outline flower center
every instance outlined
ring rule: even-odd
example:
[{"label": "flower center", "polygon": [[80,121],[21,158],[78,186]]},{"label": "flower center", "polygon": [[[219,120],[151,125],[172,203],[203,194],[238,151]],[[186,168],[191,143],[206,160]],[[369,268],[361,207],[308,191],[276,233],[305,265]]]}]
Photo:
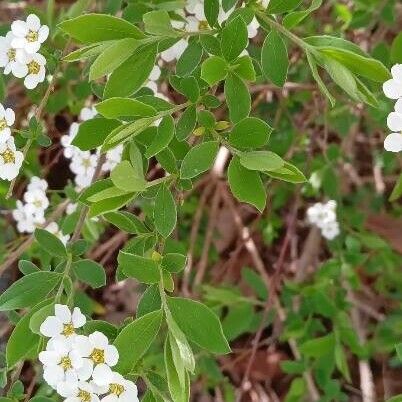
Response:
[{"label": "flower center", "polygon": [[16,50],[12,48],[10,48],[7,52],[7,56],[10,62],[11,61],[15,61],[16,55]]},{"label": "flower center", "polygon": [[101,364],[105,362],[104,354],[104,350],[95,348],[92,352],[90,356],[90,357],[94,363],[99,364]]},{"label": "flower center", "polygon": [[29,42],[34,42],[38,40],[38,33],[39,32],[35,31],[30,30],[26,36],[26,40]]},{"label": "flower center", "polygon": [[66,371],[70,369],[72,369],[72,364],[71,359],[67,356],[63,356],[65,357],[62,357],[60,362],[59,365],[60,366]]},{"label": "flower center", "polygon": [[7,123],[5,119],[3,118],[4,119],[0,119],[0,131],[6,128],[7,127]]},{"label": "flower center", "polygon": [[199,21],[199,22],[198,26],[199,30],[204,30],[208,29],[208,25],[209,26],[207,21]]},{"label": "flower center", "polygon": [[36,200],[35,199],[34,204],[37,208],[41,208],[42,206],[42,202],[40,200]]},{"label": "flower center", "polygon": [[[75,330],[73,324],[71,323],[67,323],[69,324],[64,324],[63,330],[61,334],[67,337],[72,335],[75,334]],[[41,205],[40,201],[39,204],[40,205]],[[37,204],[34,205],[38,206]]]},{"label": "flower center", "polygon": [[82,162],[83,166],[86,168],[92,167],[91,166],[91,161],[88,157],[87,159],[83,159]]},{"label": "flower center", "polygon": [[40,64],[33,60],[27,64],[29,74],[32,74],[37,75],[39,73],[40,69]]},{"label": "flower center", "polygon": [[110,383],[109,391],[110,393],[116,395],[116,396],[120,396],[125,390],[123,385],[119,384],[112,383],[111,385]]},{"label": "flower center", "polygon": [[79,391],[77,397],[83,402],[89,402],[91,401],[91,397],[90,392],[79,389]]},{"label": "flower center", "polygon": [[2,153],[0,153],[0,157],[1,155],[3,159],[6,164],[10,163],[14,163],[15,161],[15,156],[12,150],[8,148]]}]

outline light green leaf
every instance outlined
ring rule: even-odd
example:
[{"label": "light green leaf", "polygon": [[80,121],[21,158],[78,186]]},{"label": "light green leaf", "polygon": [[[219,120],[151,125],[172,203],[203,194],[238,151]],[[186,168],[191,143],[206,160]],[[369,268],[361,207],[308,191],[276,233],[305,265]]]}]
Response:
[{"label": "light green leaf", "polygon": [[218,143],[214,141],[209,141],[197,145],[191,149],[185,156],[182,162],[180,171],[180,175],[182,179],[189,179],[195,177],[211,168],[215,160],[218,149]]},{"label": "light green leaf", "polygon": [[113,343],[119,353],[119,362],[113,369],[123,375],[130,372],[150,347],[158,332],[162,321],[162,311],[158,310],[147,314],[137,319],[125,327],[119,334]]},{"label": "light green leaf", "polygon": [[233,73],[229,73],[226,79],[224,89],[225,96],[226,100],[229,110],[229,115],[230,119],[234,124],[245,118],[249,115],[251,108],[251,99],[249,91],[247,86],[240,77]]},{"label": "light green leaf", "polygon": [[172,273],[177,273],[183,270],[185,267],[187,261],[187,257],[184,255],[176,253],[169,253],[165,255],[164,254],[162,261],[162,268]]},{"label": "light green leaf", "polygon": [[88,259],[85,259],[74,262],[72,266],[74,273],[80,281],[85,283],[94,288],[98,288],[106,285],[106,276],[104,268],[96,262]]},{"label": "light green leaf", "polygon": [[252,60],[250,56],[245,55],[239,58],[235,61],[233,63],[233,68],[236,74],[243,79],[248,81],[252,81],[252,82],[256,80],[256,75]]},{"label": "light green leaf", "polygon": [[180,141],[184,140],[191,134],[195,127],[197,122],[197,114],[195,105],[191,105],[183,112],[178,121],[176,127],[176,138]]},{"label": "light green leaf", "polygon": [[302,183],[307,181],[307,180],[303,173],[295,166],[288,162],[285,162],[283,167],[275,171],[267,171],[266,174],[274,178],[286,181],[293,183]]},{"label": "light green leaf", "polygon": [[297,7],[301,4],[302,0],[270,0],[270,1],[266,10],[267,13],[272,14],[280,14],[291,11]]},{"label": "light green leaf", "polygon": [[313,12],[317,10],[322,4],[322,0],[312,0],[312,2],[310,6],[307,10],[293,12],[286,15],[283,20],[283,24],[285,28],[290,29],[296,26],[300,23]]},{"label": "light green leaf", "polygon": [[128,233],[134,234],[147,233],[148,231],[142,221],[135,215],[127,211],[116,211],[107,213],[103,216],[105,220],[119,228],[119,229]]},{"label": "light green leaf", "polygon": [[69,20],[64,21],[59,24],[60,29],[62,30],[78,41],[88,44],[110,40],[116,40],[128,38],[142,39],[146,36],[134,25],[127,21],[110,15],[102,14],[85,14]]},{"label": "light green leaf", "polygon": [[129,277],[134,278],[143,283],[151,284],[159,282],[160,276],[159,266],[157,262],[151,259],[143,257],[133,254],[120,251],[118,257],[119,268]]},{"label": "light green leaf", "polygon": [[55,236],[55,235],[44,229],[37,228],[34,233],[35,238],[42,248],[50,254],[54,256],[61,257],[67,257],[67,253],[66,248],[59,238]]},{"label": "light green leaf", "polygon": [[281,157],[274,153],[270,151],[252,151],[240,154],[240,163],[246,168],[250,170],[267,171],[277,170],[283,166],[285,162]]},{"label": "light green leaf", "polygon": [[169,189],[166,185],[162,184],[160,187],[155,199],[154,211],[153,212],[155,227],[158,232],[165,238],[166,238],[171,234],[175,227],[177,222],[177,215],[176,204],[174,199]]},{"label": "light green leaf", "polygon": [[261,213],[264,209],[266,204],[266,192],[260,176],[258,172],[246,169],[240,163],[240,158],[236,156],[232,158],[232,159],[229,165],[228,172],[228,179],[230,188],[234,196],[241,202],[246,202],[256,207]]},{"label": "light green leaf", "polygon": [[156,115],[156,111],[153,107],[134,99],[118,97],[114,97],[106,100],[99,103],[95,106],[98,113],[109,119],[112,119],[126,117],[148,117]]},{"label": "light green leaf", "polygon": [[157,129],[157,135],[152,141],[145,153],[145,157],[149,158],[156,155],[168,146],[173,138],[175,134],[174,119],[169,115],[163,118],[159,125]]},{"label": "light green leaf", "polygon": [[[174,320],[186,336],[192,341],[201,347],[213,353],[221,354],[230,353],[230,348],[224,336],[222,328],[219,319],[214,312],[202,303],[190,299],[175,297],[167,297],[167,304]],[[193,317],[197,317],[196,321]]]},{"label": "light green leaf", "polygon": [[95,203],[90,206],[89,215],[90,218],[103,214],[107,212],[114,211],[119,209],[129,203],[136,195],[136,193],[129,193],[121,195],[112,198],[108,198],[101,201]]},{"label": "light green leaf", "polygon": [[308,357],[312,357],[317,358],[323,356],[327,354],[333,353],[335,346],[335,338],[333,333],[319,338],[310,339],[304,342],[300,347],[300,352],[304,355]]},{"label": "light green leaf", "polygon": [[238,122],[234,127],[232,131],[229,136],[229,143],[233,146],[239,149],[244,150],[258,148],[266,145],[270,137],[270,133],[272,132],[272,128],[268,124],[262,120],[258,118],[252,117],[248,117]]},{"label": "light green leaf", "polygon": [[148,287],[143,294],[138,304],[136,314],[138,318],[153,311],[160,310],[162,304],[159,289],[159,284],[153,284]]},{"label": "light green leaf", "polygon": [[228,65],[226,61],[222,58],[218,56],[211,56],[202,63],[201,70],[201,78],[208,83],[210,87],[225,79],[227,75],[227,69]]},{"label": "light green leaf", "polygon": [[170,17],[167,11],[163,10],[154,10],[156,11],[151,11],[143,15],[143,20],[146,33],[147,32],[154,35],[167,36],[172,36],[174,37],[178,35],[173,28],[170,21]]},{"label": "light green leaf", "polygon": [[289,64],[288,55],[286,46],[281,36],[276,31],[272,30],[266,37],[262,48],[261,57],[261,64],[264,75],[276,85],[282,87],[286,81]]},{"label": "light green leaf", "polygon": [[43,300],[60,282],[62,278],[61,274],[54,272],[40,271],[42,272],[33,273],[25,276],[15,282],[6,290],[0,295],[0,311],[8,311],[32,306]]},{"label": "light green leaf", "polygon": [[116,187],[127,192],[140,192],[146,189],[147,182],[143,177],[139,177],[137,173],[132,166],[129,161],[122,161],[113,169],[110,176],[113,183]]},{"label": "light green leaf", "polygon": [[210,27],[212,28],[216,25],[218,21],[219,11],[220,7],[219,0],[204,0],[204,14],[207,21]]}]

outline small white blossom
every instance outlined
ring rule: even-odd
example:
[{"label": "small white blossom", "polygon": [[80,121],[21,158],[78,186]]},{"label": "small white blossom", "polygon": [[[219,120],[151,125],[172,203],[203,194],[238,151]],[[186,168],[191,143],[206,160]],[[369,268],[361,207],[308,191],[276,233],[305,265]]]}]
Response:
[{"label": "small white blossom", "polygon": [[3,105],[0,103],[0,143],[3,143],[7,141],[11,136],[11,131],[10,127],[14,124],[15,120],[15,115],[14,111],[10,108],[5,109]]},{"label": "small white blossom", "polygon": [[35,210],[43,211],[47,209],[49,205],[49,201],[46,195],[42,190],[38,189],[33,189],[35,190],[29,190],[25,192],[24,196],[24,200],[29,208],[31,208]]},{"label": "small white blossom", "polygon": [[77,307],[75,307],[72,313],[67,305],[56,304],[54,310],[56,315],[47,317],[40,327],[40,331],[43,336],[53,338],[55,337],[72,338],[76,335],[76,329],[80,328],[85,325],[86,321],[86,317],[82,314],[80,309]]},{"label": "small white blossom", "polygon": [[77,175],[74,179],[76,186],[75,190],[79,192],[86,188],[90,186],[92,182],[92,175],[87,175],[83,174],[81,175]]},{"label": "small white blossom", "polygon": [[[21,65],[17,62],[16,55],[16,49],[12,47],[11,43],[14,38],[13,32],[8,32],[5,37],[0,37],[0,67],[4,67],[4,74],[7,75],[11,72],[13,75],[18,76],[18,69]],[[21,78],[23,77],[18,77]]]},{"label": "small white blossom", "polygon": [[84,365],[87,365],[93,369],[92,377],[94,382],[97,386],[103,386],[110,383],[113,373],[110,367],[116,366],[119,356],[117,349],[114,345],[110,345],[107,337],[100,332],[96,331],[87,337],[80,335],[76,336],[74,340],[74,347],[84,360]]},{"label": "small white blossom", "polygon": [[340,232],[339,223],[337,222],[336,209],[336,201],[331,200],[324,204],[322,203],[317,203],[307,209],[307,220],[312,224],[316,226],[320,229],[323,236],[324,237],[329,240],[333,240]]},{"label": "small white blossom", "polygon": [[81,121],[85,121],[89,120],[93,118],[97,115],[97,111],[94,105],[90,107],[85,107],[82,109],[81,109],[79,117]]},{"label": "small white blossom", "polygon": [[92,154],[88,151],[81,151],[74,154],[70,166],[70,168],[73,173],[77,175],[93,176],[97,165],[97,156],[94,154]]},{"label": "small white blossom", "polygon": [[80,381],[72,381],[68,383],[60,383],[57,387],[57,391],[60,396],[66,398],[64,402],[99,402],[99,397],[95,393],[93,385],[86,382]]},{"label": "small white blossom", "polygon": [[23,49],[26,53],[31,54],[38,52],[42,43],[48,38],[49,32],[49,28],[45,25],[41,25],[40,19],[34,14],[30,14],[25,21],[18,20],[13,22],[11,25],[11,30],[14,36],[14,37],[11,43],[14,48],[19,49]]},{"label": "small white blossom", "polygon": [[340,234],[340,230],[338,222],[334,221],[328,223],[321,228],[321,230],[323,237],[329,240],[333,240],[335,238]]},{"label": "small white blossom", "polygon": [[59,238],[64,245],[66,245],[71,236],[68,235],[64,235],[64,234],[61,230],[56,222],[51,222],[45,229]]},{"label": "small white blossom", "polygon": [[16,76],[20,78],[25,77],[24,84],[27,89],[33,89],[37,87],[37,85],[45,80],[46,71],[45,67],[46,63],[45,57],[38,53],[28,54],[24,56],[23,60],[20,61],[18,69]]},{"label": "small white blossom", "polygon": [[34,214],[29,206],[25,205],[19,200],[17,200],[16,205],[17,208],[13,210],[12,215],[14,219],[17,223],[17,228],[18,232],[23,233],[33,233],[37,227],[45,223],[45,219],[43,211],[35,211]]},{"label": "small white blossom", "polygon": [[66,214],[69,215],[74,214],[72,213],[76,212],[77,208],[78,208],[78,204],[76,203],[69,203],[66,208]]},{"label": "small white blossom", "polygon": [[113,170],[117,164],[121,162],[123,150],[123,146],[124,145],[120,144],[119,145],[112,149],[108,151],[107,151],[105,156],[106,160],[102,167],[102,170],[106,172],[109,171]]},{"label": "small white blossom", "polygon": [[402,97],[402,64],[395,64],[391,69],[392,79],[391,79],[387,81],[383,84],[383,89],[385,96],[391,99],[397,99]]},{"label": "small white blossom", "polygon": [[60,142],[61,140],[61,144],[64,148],[64,152],[63,153],[66,158],[71,159],[76,153],[81,152],[78,147],[72,145],[72,142],[78,133],[79,127],[79,123],[75,122],[73,122],[70,127],[69,132],[69,133],[62,136]]},{"label": "small white blossom", "polygon": [[22,152],[16,150],[14,139],[15,138],[11,137],[5,142],[0,144],[0,179],[7,180],[11,181],[17,177],[23,162],[24,156]]},{"label": "small white blossom", "polygon": [[30,179],[30,182],[27,187],[27,191],[40,190],[44,192],[47,190],[48,186],[47,180],[43,179],[38,178],[40,177],[34,176]]},{"label": "small white blossom", "polygon": [[98,393],[101,395],[107,394],[101,398],[101,402],[138,402],[138,390],[136,385],[131,381],[127,380],[121,375],[119,373],[113,372],[113,376],[110,382],[106,386],[98,388]]},{"label": "small white blossom", "polygon": [[384,148],[386,151],[393,152],[401,152],[402,150],[402,133],[398,132],[400,133],[392,133],[388,135],[385,139],[384,144]]}]

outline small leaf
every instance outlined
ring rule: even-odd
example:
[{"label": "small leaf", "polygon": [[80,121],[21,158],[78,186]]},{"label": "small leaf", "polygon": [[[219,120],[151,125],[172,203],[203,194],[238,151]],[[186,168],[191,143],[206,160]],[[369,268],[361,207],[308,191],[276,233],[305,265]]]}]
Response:
[{"label": "small leaf", "polygon": [[37,228],[34,233],[35,238],[42,248],[50,254],[54,256],[61,257],[67,257],[67,253],[66,248],[59,238],[54,235],[45,229],[41,229]]},{"label": "small leaf", "polygon": [[94,261],[87,259],[74,262],[72,266],[73,271],[79,280],[87,284],[93,288],[98,288],[106,285],[106,276],[104,268],[99,264]]},{"label": "small leaf", "polygon": [[157,135],[152,141],[145,153],[145,158],[150,158],[154,156],[160,152],[168,146],[172,140],[175,134],[175,130],[174,119],[169,115],[163,118],[159,125],[157,129]]},{"label": "small leaf", "polygon": [[210,87],[225,79],[227,75],[227,68],[228,66],[226,61],[222,58],[218,56],[211,56],[202,63],[201,70],[201,78],[208,83]]},{"label": "small leaf", "polygon": [[159,267],[157,262],[151,259],[146,258],[133,254],[127,253],[120,250],[118,258],[119,268],[123,271],[126,276],[134,278],[143,283],[151,284],[159,282],[160,276]]},{"label": "small leaf", "polygon": [[167,11],[163,10],[154,10],[156,11],[151,11],[143,15],[143,19],[145,28],[145,31],[149,33],[154,35],[169,36],[176,36],[176,33],[173,28],[170,21],[170,17]]},{"label": "small leaf", "polygon": [[204,14],[206,19],[208,23],[211,28],[215,27],[218,21],[219,9],[220,7],[219,0],[204,0]]},{"label": "small leaf", "polygon": [[281,157],[274,153],[269,151],[252,151],[250,152],[242,153],[240,157],[240,163],[246,168],[250,170],[267,171],[278,170],[284,165],[284,161]]},{"label": "small leaf", "polygon": [[187,257],[184,255],[176,253],[169,253],[165,255],[164,255],[162,260],[162,264],[161,264],[163,268],[172,273],[177,273],[182,271],[185,267],[187,261]]},{"label": "small leaf", "polygon": [[155,284],[149,286],[142,295],[137,307],[137,313],[136,311],[137,318],[154,311],[160,310],[162,305],[159,289],[159,284]]},{"label": "small leaf", "polygon": [[286,81],[289,64],[288,55],[286,46],[281,36],[276,31],[272,30],[266,37],[262,48],[261,57],[261,64],[264,75],[276,85],[282,87]]},{"label": "small leaf", "polygon": [[113,344],[117,349],[119,353],[119,361],[113,369],[123,375],[132,371],[137,363],[150,347],[158,332],[162,321],[162,311],[158,310],[147,314],[137,319],[123,328],[115,340]]},{"label": "small leaf", "polygon": [[199,144],[192,148],[190,150],[183,159],[180,171],[180,177],[183,179],[189,179],[195,177],[211,168],[215,160],[218,149],[218,143],[214,141],[210,141]]},{"label": "small leaf", "polygon": [[134,234],[147,233],[148,231],[142,221],[135,215],[127,211],[116,211],[114,212],[110,212],[103,215],[105,220],[119,228],[119,229],[128,233]]},{"label": "small leaf", "polygon": [[100,114],[109,119],[112,119],[124,117],[148,117],[156,115],[156,111],[153,107],[134,99],[118,97],[110,98],[95,105],[96,109]]},{"label": "small leaf", "polygon": [[230,120],[234,123],[236,123],[245,118],[249,115],[251,108],[251,99],[249,91],[246,85],[240,77],[233,73],[229,73],[226,79],[225,84],[224,91],[229,111]]},{"label": "small leaf", "polygon": [[122,161],[113,169],[110,176],[113,183],[118,188],[127,192],[140,192],[146,189],[147,182],[143,177],[139,177],[129,161]]},{"label": "small leaf", "polygon": [[237,17],[226,23],[226,24],[222,31],[221,36],[221,48],[222,54],[227,61],[231,61],[237,58],[241,53],[248,45],[248,36],[247,27],[244,21],[241,16],[237,16]]},{"label": "small leaf", "polygon": [[201,60],[203,52],[202,46],[197,42],[191,42],[187,47],[177,62],[176,67],[176,74],[181,77],[189,75],[194,71],[199,64]]},{"label": "small leaf", "polygon": [[293,183],[302,183],[307,181],[307,180],[303,173],[295,166],[288,162],[285,162],[283,166],[279,169],[274,171],[267,171],[266,174],[274,178],[286,181]]},{"label": "small leaf", "polygon": [[160,188],[156,196],[155,201],[154,211],[153,215],[156,229],[165,239],[171,234],[174,229],[176,225],[177,219],[177,213],[175,201],[170,191],[167,186],[163,184]]},{"label": "small leaf", "polygon": [[279,14],[287,12],[292,10],[299,6],[302,1],[303,0],[270,0],[270,1],[266,10],[267,13],[272,14]]},{"label": "small leaf", "polygon": [[176,127],[176,138],[180,141],[184,140],[191,134],[195,127],[197,122],[197,114],[195,105],[191,105],[183,112],[178,121]]},{"label": "small leaf", "polygon": [[270,133],[272,132],[272,128],[266,123],[262,120],[258,118],[252,117],[248,117],[238,122],[234,127],[232,131],[229,136],[229,143],[233,146],[239,149],[243,150],[257,148],[261,147],[267,144],[270,137]]}]

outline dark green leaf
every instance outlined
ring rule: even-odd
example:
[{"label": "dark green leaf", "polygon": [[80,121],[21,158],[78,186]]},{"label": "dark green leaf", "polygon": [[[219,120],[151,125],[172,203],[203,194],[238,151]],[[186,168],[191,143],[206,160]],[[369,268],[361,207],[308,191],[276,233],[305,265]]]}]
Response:
[{"label": "dark green leaf", "polygon": [[54,256],[61,257],[67,257],[67,253],[66,248],[59,238],[54,235],[45,229],[41,229],[37,228],[34,233],[35,238],[42,248],[50,254]]},{"label": "dark green leaf", "polygon": [[94,261],[87,259],[83,259],[85,260],[80,260],[73,263],[72,267],[75,274],[79,280],[87,284],[93,288],[98,288],[106,285],[106,275],[103,267],[99,264]]},{"label": "dark green leaf", "polygon": [[175,201],[168,187],[164,184],[160,186],[160,187],[155,199],[154,212],[153,214],[154,218],[155,227],[162,236],[166,238],[171,234],[174,229],[176,225],[177,219],[177,213]]},{"label": "dark green leaf", "polygon": [[119,268],[129,277],[134,278],[143,283],[151,284],[159,282],[160,276],[159,267],[157,262],[151,259],[146,258],[136,255],[120,251],[118,258]]},{"label": "dark green leaf", "polygon": [[241,53],[248,45],[248,36],[247,27],[240,15],[226,24],[222,31],[221,38],[221,48],[222,54],[226,60],[231,61],[237,58]]},{"label": "dark green leaf", "polygon": [[227,104],[229,109],[229,113],[230,119],[233,123],[236,123],[248,116],[250,112],[251,108],[251,99],[249,91],[246,85],[240,77],[230,72],[226,79],[225,84],[224,90]]},{"label": "dark green leaf", "polygon": [[272,132],[272,128],[266,123],[262,120],[258,118],[252,117],[248,117],[238,122],[234,127],[232,131],[229,136],[229,143],[236,148],[244,150],[249,149],[258,148],[266,145],[270,137],[270,133]]},{"label": "dark green leaf", "polygon": [[211,168],[215,160],[218,149],[218,143],[214,141],[209,141],[197,145],[190,150],[183,159],[180,171],[180,175],[182,179],[187,179],[195,177]]}]

